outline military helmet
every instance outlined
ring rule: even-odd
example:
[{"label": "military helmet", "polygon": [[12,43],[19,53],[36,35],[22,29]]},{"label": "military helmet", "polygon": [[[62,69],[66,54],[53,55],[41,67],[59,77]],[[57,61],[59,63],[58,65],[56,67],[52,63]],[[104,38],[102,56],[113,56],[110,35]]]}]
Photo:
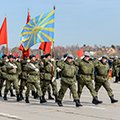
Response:
[{"label": "military helmet", "polygon": [[67,57],[68,58],[74,59],[73,55],[72,54],[68,54]]},{"label": "military helmet", "polygon": [[9,55],[8,58],[8,59],[13,58],[15,57],[13,55]]},{"label": "military helmet", "polygon": [[107,55],[103,55],[102,58],[103,59],[108,59],[108,56]]},{"label": "military helmet", "polygon": [[41,59],[45,58],[45,55],[41,55]]},{"label": "military helmet", "polygon": [[31,59],[34,57],[37,57],[33,54],[28,57]]},{"label": "military helmet", "polygon": [[7,55],[5,54],[3,54],[2,57],[3,58],[7,57]]},{"label": "military helmet", "polygon": [[91,56],[89,52],[85,52],[84,56],[86,57],[90,57]]},{"label": "military helmet", "polygon": [[52,54],[49,53],[45,54],[45,58],[49,57],[47,56],[52,56],[50,55]]}]

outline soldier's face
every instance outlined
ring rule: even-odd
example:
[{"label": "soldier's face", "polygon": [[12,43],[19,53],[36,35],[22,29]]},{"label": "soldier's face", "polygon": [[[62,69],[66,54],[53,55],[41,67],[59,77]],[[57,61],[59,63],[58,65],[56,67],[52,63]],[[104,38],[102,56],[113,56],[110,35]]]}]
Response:
[{"label": "soldier's face", "polygon": [[5,62],[8,58],[9,57],[4,57]]},{"label": "soldier's face", "polygon": [[90,57],[89,56],[85,56],[84,60],[85,59],[87,61],[89,61]]},{"label": "soldier's face", "polygon": [[107,61],[107,59],[103,58],[102,61],[104,63],[108,62]]},{"label": "soldier's face", "polygon": [[69,63],[72,62],[73,59],[71,58],[67,58],[67,60]]},{"label": "soldier's face", "polygon": [[50,60],[51,58],[51,56],[48,56],[47,59]]},{"label": "soldier's face", "polygon": [[12,62],[13,62],[13,58],[10,58],[9,61]]},{"label": "soldier's face", "polygon": [[34,57],[30,60],[35,61],[36,61],[36,57]]}]

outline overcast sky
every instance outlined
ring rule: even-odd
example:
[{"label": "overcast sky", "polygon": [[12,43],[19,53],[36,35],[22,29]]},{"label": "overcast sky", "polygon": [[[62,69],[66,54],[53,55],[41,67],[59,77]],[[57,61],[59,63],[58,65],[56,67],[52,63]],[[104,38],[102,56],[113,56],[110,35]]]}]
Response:
[{"label": "overcast sky", "polygon": [[30,10],[31,18],[33,18],[38,15],[42,12],[47,12],[51,10],[54,4],[56,6],[55,25],[55,45],[73,45],[78,44],[82,46],[83,44],[92,45],[106,45],[108,46],[112,44],[119,45],[120,45],[120,0],[0,0],[0,25],[1,25],[3,21],[5,16],[7,16],[8,28],[8,33],[9,47],[11,48],[17,46],[19,46],[20,42],[20,35],[22,28],[25,25],[26,21],[28,7]]}]

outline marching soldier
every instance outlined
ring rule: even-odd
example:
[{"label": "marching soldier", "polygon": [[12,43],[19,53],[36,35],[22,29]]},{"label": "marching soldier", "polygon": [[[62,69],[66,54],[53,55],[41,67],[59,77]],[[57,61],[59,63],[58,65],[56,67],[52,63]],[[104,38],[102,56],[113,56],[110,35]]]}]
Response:
[{"label": "marching soldier", "polygon": [[2,70],[3,68],[4,70],[3,69],[4,73],[3,75],[6,80],[6,84],[4,92],[4,96],[3,99],[6,100],[7,100],[7,96],[9,89],[10,91],[11,85],[12,83],[14,87],[15,88],[17,97],[17,101],[20,101],[21,100],[19,96],[19,92],[18,81],[17,66],[16,65],[13,61],[13,57],[14,56],[10,55],[7,57],[9,58],[9,62],[5,62],[7,63],[3,66]]},{"label": "marching soldier", "polygon": [[114,94],[113,96],[112,89],[111,90],[110,85],[108,81],[109,77],[108,79],[109,67],[109,65],[107,61],[107,56],[103,56],[101,60],[100,60],[98,64],[95,65],[96,74],[95,79],[95,90],[98,94],[98,92],[102,85],[106,90],[107,91],[109,98],[110,96],[111,102],[112,103],[118,102],[118,100],[114,99]]},{"label": "marching soldier", "polygon": [[27,89],[25,95],[26,93],[26,97],[25,102],[28,103],[29,103],[29,94],[32,87],[33,86],[36,88],[38,95],[40,99],[40,103],[43,103],[42,96],[41,98],[42,94],[41,87],[40,86],[40,82],[39,84],[40,80],[39,66],[38,63],[36,61],[36,57],[34,55],[30,55],[30,62],[25,65],[25,68],[26,66],[28,76],[27,81]]},{"label": "marching soldier", "polygon": [[78,95],[80,99],[81,95],[84,85],[85,86],[89,89],[89,90],[93,98],[92,103],[96,105],[99,104],[103,103],[101,102],[103,101],[99,101],[97,95],[97,94],[93,86],[92,80],[94,80],[94,66],[90,61],[89,63],[90,55],[89,53],[85,53],[84,58],[82,60],[80,59],[77,60],[75,64],[77,65],[79,69],[78,72],[77,78],[78,86]]},{"label": "marching soldier", "polygon": [[75,65],[73,63],[73,56],[70,54],[68,54],[65,61],[66,62],[62,61],[58,62],[57,65],[61,70],[62,71],[61,75],[62,73],[61,83],[61,87],[58,93],[58,98],[57,103],[59,106],[63,106],[62,101],[65,94],[68,88],[69,88],[73,96],[74,102],[76,103],[76,107],[82,106],[79,101],[78,95],[77,92],[75,82],[76,84],[76,74],[77,70]]},{"label": "marching soldier", "polygon": [[44,73],[45,71],[44,75],[44,79],[42,88],[43,94],[43,98],[44,102],[47,102],[45,98],[46,91],[48,90],[49,85],[51,85],[52,86],[53,94],[55,97],[55,101],[57,101],[57,89],[56,74],[55,63],[54,62],[56,61],[51,62],[51,53],[50,55],[49,53],[45,55],[44,66],[44,71],[45,69]]}]

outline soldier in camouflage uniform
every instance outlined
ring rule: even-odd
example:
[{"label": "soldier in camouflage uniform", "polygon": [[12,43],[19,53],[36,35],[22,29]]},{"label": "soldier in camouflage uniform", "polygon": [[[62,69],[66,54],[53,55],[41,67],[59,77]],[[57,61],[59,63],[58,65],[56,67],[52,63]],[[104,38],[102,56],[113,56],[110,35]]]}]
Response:
[{"label": "soldier in camouflage uniform", "polygon": [[[1,59],[0,63],[1,69],[3,65],[4,66],[9,60],[8,61],[8,57],[5,53],[2,57],[2,61]],[[1,74],[0,83],[0,95],[2,98],[2,91],[1,93],[3,86],[5,80],[4,75]],[[13,90],[11,86],[10,91],[11,98],[12,97],[16,96],[13,94]],[[1,71],[2,73],[2,70]]]},{"label": "soldier in camouflage uniform", "polygon": [[118,56],[116,56],[113,62],[113,76],[115,76],[115,79],[114,83],[118,83],[120,80],[120,59],[119,61]]},{"label": "soldier in camouflage uniform", "polygon": [[[44,80],[44,72],[45,74],[44,65],[45,55],[41,55],[41,59],[39,65],[40,63],[40,77],[41,81],[40,82],[41,88],[42,88]],[[48,88],[47,93],[48,91],[48,99],[50,100],[54,100],[54,99],[51,94],[51,86],[49,84]]]},{"label": "soldier in camouflage uniform", "polygon": [[74,102],[76,103],[76,107],[82,106],[79,101],[78,95],[77,92],[75,82],[76,84],[76,74],[77,70],[75,65],[73,63],[73,56],[70,54],[68,54],[66,59],[65,62],[63,61],[58,62],[57,65],[61,70],[62,71],[61,86],[61,87],[58,93],[58,98],[57,103],[59,106],[63,106],[62,103],[63,98],[68,88],[69,88],[73,96]]},{"label": "soldier in camouflage uniform", "polygon": [[9,89],[10,91],[11,85],[12,83],[14,87],[15,88],[17,97],[17,101],[20,101],[21,100],[19,96],[19,91],[18,80],[17,67],[15,63],[13,61],[13,57],[14,56],[10,55],[7,57],[9,58],[9,62],[6,62],[6,63],[2,68],[4,72],[3,71],[3,75],[6,80],[6,84],[4,92],[4,96],[3,99],[6,100],[7,100],[7,96]]},{"label": "soldier in camouflage uniform", "polygon": [[43,98],[44,102],[47,102],[45,98],[46,91],[48,90],[49,85],[51,85],[52,86],[53,94],[55,97],[55,101],[57,101],[57,87],[56,76],[56,72],[54,60],[52,64],[51,59],[51,54],[49,54],[49,53],[45,55],[44,66],[44,71],[45,69],[44,73],[45,71],[44,75],[44,79],[42,88],[43,94]]},{"label": "soldier in camouflage uniform", "polygon": [[36,57],[34,55],[30,55],[30,62],[25,65],[27,72],[28,76],[27,81],[27,89],[25,95],[26,93],[26,97],[25,102],[28,103],[29,103],[29,94],[32,86],[34,86],[36,88],[38,95],[40,99],[40,103],[44,102],[42,100],[42,96],[41,98],[42,94],[41,87],[40,86],[40,82],[39,84],[40,80],[39,66],[38,63],[36,61]]},{"label": "soldier in camouflage uniform", "polygon": [[95,80],[95,90],[98,94],[98,92],[102,85],[106,90],[107,91],[109,98],[110,96],[111,102],[112,103],[118,102],[118,100],[116,100],[115,101],[114,96],[112,92],[112,88],[111,90],[110,85],[108,81],[109,77],[108,79],[109,75],[108,77],[109,71],[109,65],[107,61],[107,57],[105,56],[103,56],[101,60],[100,59],[99,64],[98,62],[95,66],[96,73]]},{"label": "soldier in camouflage uniform", "polygon": [[97,95],[97,94],[93,86],[92,80],[94,80],[94,66],[90,61],[89,63],[90,55],[89,53],[85,53],[84,57],[85,56],[82,60],[80,59],[77,60],[75,64],[77,65],[79,69],[78,70],[78,76],[77,74],[78,78],[77,76],[78,86],[78,95],[80,99],[81,95],[84,85],[85,86],[89,89],[89,90],[93,98],[92,103],[97,105],[98,104],[102,103],[102,101],[99,101]]}]

